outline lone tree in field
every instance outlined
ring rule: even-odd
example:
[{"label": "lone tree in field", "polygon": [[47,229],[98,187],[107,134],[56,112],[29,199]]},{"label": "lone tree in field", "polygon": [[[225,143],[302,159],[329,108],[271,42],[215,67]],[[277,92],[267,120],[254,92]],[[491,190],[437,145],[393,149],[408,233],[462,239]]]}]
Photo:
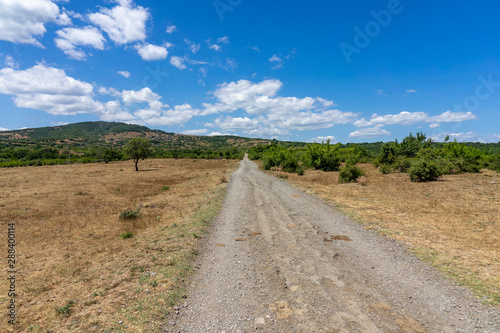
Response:
[{"label": "lone tree in field", "polygon": [[139,159],[143,160],[148,157],[151,152],[151,144],[149,140],[142,138],[132,138],[127,144],[124,150],[126,154],[134,159],[136,171],[139,171],[137,166]]}]

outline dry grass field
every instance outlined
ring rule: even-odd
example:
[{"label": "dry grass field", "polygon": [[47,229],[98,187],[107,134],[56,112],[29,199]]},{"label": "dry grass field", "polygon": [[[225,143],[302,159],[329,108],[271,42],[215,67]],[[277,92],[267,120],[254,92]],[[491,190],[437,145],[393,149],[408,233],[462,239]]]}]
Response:
[{"label": "dry grass field", "polygon": [[[7,223],[16,223],[17,259],[17,331],[30,332],[117,332],[121,331],[152,332],[160,330],[162,322],[173,306],[183,295],[184,280],[191,271],[189,262],[196,254],[195,246],[199,238],[203,237],[207,226],[220,206],[226,185],[224,181],[238,165],[238,161],[212,160],[146,160],[139,163],[140,172],[136,172],[132,161],[109,163],[0,169],[0,218],[6,242]],[[0,284],[0,302],[4,312],[7,300],[7,280],[2,277]],[[135,220],[120,220],[122,211],[139,209],[141,217]],[[13,331],[2,313],[0,332]]]},{"label": "dry grass field", "polygon": [[326,200],[333,201],[339,208],[369,229],[374,229],[377,233],[386,235],[408,244],[412,252],[424,260],[429,262],[462,285],[469,287],[486,303],[500,306],[500,174],[485,169],[480,174],[465,174],[444,176],[441,181],[428,183],[411,183],[408,175],[399,173],[383,175],[370,164],[361,164],[367,179],[367,185],[351,184],[338,184],[338,172],[327,172],[307,170],[305,175],[285,174],[290,182],[313,193]]}]

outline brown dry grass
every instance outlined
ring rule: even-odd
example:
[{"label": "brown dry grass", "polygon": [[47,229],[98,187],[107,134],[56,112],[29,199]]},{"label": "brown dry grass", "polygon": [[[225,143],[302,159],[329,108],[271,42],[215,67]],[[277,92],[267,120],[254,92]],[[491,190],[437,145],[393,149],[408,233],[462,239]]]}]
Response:
[{"label": "brown dry grass", "polygon": [[492,171],[484,170],[478,174],[451,175],[442,177],[442,181],[427,183],[411,183],[408,175],[399,173],[383,175],[370,164],[364,164],[359,166],[364,170],[367,180],[363,181],[367,186],[356,184],[338,184],[338,172],[325,172],[309,170],[302,176],[288,173],[288,181],[312,192],[323,198],[334,202],[342,209],[370,229],[375,229],[377,233],[386,235],[410,245],[414,253],[433,264],[463,285],[470,287],[487,303],[500,305],[500,175]]},{"label": "brown dry grass", "polygon": [[[48,332],[125,330],[139,332],[156,331],[171,307],[182,296],[184,281],[190,271],[189,259],[193,257],[197,240],[202,237],[209,219],[213,218],[226,184],[220,184],[221,177],[229,177],[231,171],[238,166],[236,161],[214,160],[147,160],[139,162],[140,172],[136,172],[131,161],[99,164],[14,168],[0,170],[0,220],[6,234],[8,222],[16,222],[17,258],[18,324],[15,331]],[[139,208],[143,217],[134,221],[119,221],[119,215],[123,210]],[[0,302],[3,308],[7,299],[7,280],[0,279]],[[67,316],[60,315],[55,309],[64,307],[70,301],[74,301]],[[119,236],[130,230],[135,237],[124,240]],[[1,332],[9,331],[6,320],[1,320],[0,327]]]}]

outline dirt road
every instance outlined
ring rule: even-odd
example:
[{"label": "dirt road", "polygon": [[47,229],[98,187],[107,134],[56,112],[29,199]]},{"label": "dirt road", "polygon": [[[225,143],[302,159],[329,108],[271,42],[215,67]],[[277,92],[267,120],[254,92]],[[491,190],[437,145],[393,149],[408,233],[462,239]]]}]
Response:
[{"label": "dirt road", "polygon": [[408,254],[404,246],[388,239],[365,230],[320,200],[308,195],[285,182],[260,172],[253,162],[245,160],[231,178],[225,203],[197,262],[197,272],[190,287],[186,301],[165,326],[166,332],[246,332],[258,330],[268,332],[500,332],[500,311],[481,305],[466,291],[445,280],[430,267]]}]

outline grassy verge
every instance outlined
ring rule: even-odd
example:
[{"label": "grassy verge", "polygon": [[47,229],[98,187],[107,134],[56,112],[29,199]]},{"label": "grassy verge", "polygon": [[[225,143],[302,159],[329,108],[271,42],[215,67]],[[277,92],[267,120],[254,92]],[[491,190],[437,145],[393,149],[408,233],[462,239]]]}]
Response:
[{"label": "grassy verge", "polygon": [[437,251],[429,248],[418,247],[414,247],[409,250],[421,260],[428,263],[440,271],[444,273],[446,277],[454,280],[460,285],[470,289],[481,299],[482,303],[498,307],[500,307],[500,291],[498,288],[498,281],[491,279],[479,278],[477,272],[475,272],[462,261],[455,258],[450,258],[441,254]]},{"label": "grassy verge", "polygon": [[[126,307],[119,309],[113,321],[103,325],[104,331],[115,332],[128,331],[132,329],[136,332],[162,332],[168,316],[172,311],[174,306],[180,304],[185,296],[185,290],[189,276],[193,273],[191,263],[198,253],[196,246],[198,240],[206,236],[210,222],[216,217],[222,205],[225,192],[220,189],[210,195],[209,201],[202,206],[190,216],[179,222],[161,229],[161,236],[141,240],[141,246],[147,246],[147,244],[154,244],[151,250],[167,247],[171,248],[170,254],[160,254],[154,257],[154,261],[146,268],[136,264],[129,265],[130,269],[136,272],[137,287],[134,291],[136,297]],[[121,317],[122,324],[116,321]]]}]

